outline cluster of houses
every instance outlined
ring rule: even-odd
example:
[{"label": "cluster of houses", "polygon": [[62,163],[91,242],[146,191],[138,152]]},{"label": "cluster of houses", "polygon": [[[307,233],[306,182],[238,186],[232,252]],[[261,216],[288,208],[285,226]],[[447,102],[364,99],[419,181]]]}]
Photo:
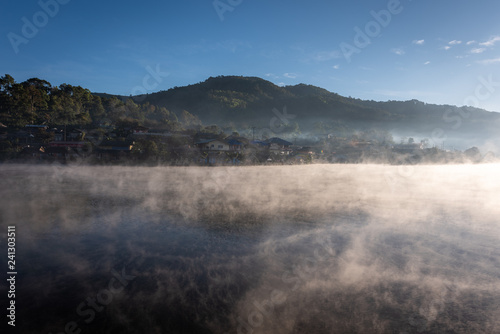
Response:
[{"label": "cluster of houses", "polygon": [[[137,142],[151,140],[165,143],[168,159],[181,161],[185,163],[206,164],[210,165],[272,162],[302,162],[312,159],[313,152],[294,145],[290,142],[277,137],[264,140],[252,140],[236,135],[226,136],[210,133],[173,133],[166,131],[152,131],[144,127],[137,127],[129,129],[126,137],[122,137],[113,132],[105,133],[94,131],[87,131],[76,128],[50,128],[45,125],[26,125],[24,129],[12,131],[0,131],[0,139],[6,140],[21,148],[17,157],[25,160],[68,161],[76,159],[91,159],[104,162],[137,159],[141,158],[141,149]],[[180,143],[169,145],[172,137],[181,138]]]},{"label": "cluster of houses", "polygon": [[[5,152],[11,151],[9,158],[28,160],[55,161],[63,162],[82,159],[98,163],[130,161],[135,162],[147,161],[166,164],[231,165],[245,164],[280,163],[292,164],[312,162],[314,160],[337,163],[355,163],[363,161],[402,161],[401,157],[413,156],[422,159],[454,161],[461,157],[459,152],[450,152],[434,148],[429,149],[424,141],[417,143],[412,140],[406,143],[396,144],[379,143],[373,140],[363,140],[343,138],[332,136],[311,146],[300,146],[278,137],[255,140],[250,140],[235,133],[229,135],[188,131],[174,132],[154,130],[139,126],[118,131],[111,129],[107,132],[101,129],[84,130],[73,127],[50,128],[45,125],[27,125],[22,129],[9,129],[0,123],[0,151],[5,159]],[[147,147],[147,143],[153,143],[156,148],[153,153]]]},{"label": "cluster of houses", "polygon": [[[9,130],[4,125],[0,131],[0,140],[2,144],[1,150],[5,152],[8,147],[13,151],[20,147],[19,153],[13,157],[24,158],[55,160],[64,160],[77,156],[85,149],[87,142],[83,141],[84,131],[76,129],[66,132],[62,129],[50,129],[45,125],[27,125],[22,129]],[[48,138],[52,138],[51,142],[47,142]]]},{"label": "cluster of houses", "polygon": [[243,159],[248,162],[266,162],[270,163],[277,162],[300,163],[311,161],[314,152],[307,148],[297,146],[286,140],[276,137],[263,140],[249,140],[243,137],[233,135],[225,138],[213,138],[196,140],[194,143],[195,148],[202,153],[201,163],[211,164],[228,163],[237,164],[241,163]]}]

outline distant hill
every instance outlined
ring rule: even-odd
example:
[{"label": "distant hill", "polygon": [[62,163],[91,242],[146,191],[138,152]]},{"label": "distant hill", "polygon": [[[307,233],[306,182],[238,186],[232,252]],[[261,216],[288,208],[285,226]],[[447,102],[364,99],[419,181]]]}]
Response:
[{"label": "distant hill", "polygon": [[484,138],[497,135],[500,124],[500,113],[475,108],[428,104],[417,100],[377,102],[344,97],[340,95],[315,86],[303,84],[281,87],[258,77],[222,76],[211,77],[204,82],[141,96],[140,101],[167,108],[179,115],[182,110],[186,110],[195,115],[205,124],[245,126],[267,127],[276,115],[274,108],[282,114],[285,106],[288,114],[295,118],[286,120],[298,124],[302,132],[322,132],[335,131],[339,124],[353,128],[376,128],[409,135],[418,134],[427,137],[438,135],[444,139],[451,137]]},{"label": "distant hill", "polygon": [[314,86],[301,84],[294,86],[279,87],[268,81],[255,77],[224,76],[226,77],[212,77],[201,83],[172,89],[147,95],[143,101],[155,105],[162,106],[177,113],[184,109],[200,118],[205,124],[210,123],[222,124],[232,122],[236,124],[247,123],[265,125],[274,115],[272,111],[275,108],[281,111],[286,106],[289,113],[296,116],[295,120],[305,127],[321,119],[340,119],[351,122],[395,119],[394,116],[378,108],[364,106],[342,96]]},{"label": "distant hill", "polygon": [[434,145],[447,143],[448,147],[465,148],[478,145],[500,151],[500,113],[475,108],[428,104],[417,100],[377,102],[342,96],[319,87],[303,84],[281,87],[258,77],[226,76],[212,77],[200,83],[139,96],[119,96],[103,93],[92,93],[83,87],[66,84],[52,86],[47,80],[32,78],[18,84],[13,77],[7,74],[0,78],[0,123],[11,128],[22,128],[27,124],[46,124],[54,127],[69,125],[91,129],[101,127],[114,127],[127,131],[136,126],[143,126],[158,130],[179,132],[185,130],[197,132],[226,133],[236,132],[248,138],[262,138],[281,137],[288,140],[300,138],[315,141],[333,136],[342,138],[369,133],[378,138],[399,137],[415,137],[414,139],[428,139]]},{"label": "distant hill", "polygon": [[98,96],[102,98],[113,98],[113,97],[117,98],[121,100],[125,100],[130,98],[130,96],[116,95],[112,94],[104,93],[93,92],[92,94],[96,96]]}]

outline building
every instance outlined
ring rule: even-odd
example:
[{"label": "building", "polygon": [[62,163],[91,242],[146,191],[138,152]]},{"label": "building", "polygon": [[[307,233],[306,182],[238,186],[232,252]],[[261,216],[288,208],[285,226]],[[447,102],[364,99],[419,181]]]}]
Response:
[{"label": "building", "polygon": [[144,134],[148,133],[149,129],[149,128],[141,126],[137,126],[133,128],[132,131],[133,134]]},{"label": "building", "polygon": [[82,149],[86,146],[87,142],[83,141],[52,141],[54,142],[50,142],[49,145],[51,147],[65,147],[77,149]]},{"label": "building", "polygon": [[201,140],[195,143],[195,144],[200,150],[205,151],[229,151],[231,150],[230,146],[232,146],[227,142],[223,140],[217,139],[209,139],[207,140]]},{"label": "building", "polygon": [[102,160],[119,160],[119,159],[129,155],[133,148],[134,142],[130,140],[121,141],[117,140],[103,140],[95,151],[96,157]]},{"label": "building", "polygon": [[413,153],[420,150],[423,150],[424,146],[424,144],[422,143],[408,143],[404,144],[400,144],[394,145],[393,149],[395,152],[402,153]]},{"label": "building", "polygon": [[290,148],[293,144],[292,143],[277,137],[273,137],[265,141],[269,146],[269,151],[274,154],[281,155],[289,155],[292,151],[292,149]]},{"label": "building", "polygon": [[244,143],[241,141],[233,138],[233,139],[226,140],[229,145],[230,152],[231,151],[242,151],[244,147]]}]

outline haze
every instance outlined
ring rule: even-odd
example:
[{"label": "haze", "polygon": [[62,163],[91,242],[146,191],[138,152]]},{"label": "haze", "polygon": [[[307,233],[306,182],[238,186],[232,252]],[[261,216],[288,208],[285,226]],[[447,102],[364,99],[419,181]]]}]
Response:
[{"label": "haze", "polygon": [[[500,181],[497,164],[429,166],[333,165],[234,167],[161,167],[157,168],[5,165],[0,166],[2,178],[0,213],[3,231],[8,224],[17,224],[19,255],[18,300],[26,305],[19,312],[20,328],[23,332],[61,332],[69,321],[76,321],[83,332],[102,333],[134,332],[259,333],[492,333],[500,331],[499,311],[500,289],[499,207]],[[79,303],[106,287],[112,269],[119,271],[123,268],[136,278],[89,324],[75,312]]]}]

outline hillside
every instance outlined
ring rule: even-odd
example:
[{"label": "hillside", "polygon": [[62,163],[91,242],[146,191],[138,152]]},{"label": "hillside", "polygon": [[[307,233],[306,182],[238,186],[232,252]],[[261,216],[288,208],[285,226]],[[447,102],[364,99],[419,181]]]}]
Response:
[{"label": "hillside", "polygon": [[427,137],[431,137],[434,130],[440,129],[447,133],[447,137],[480,137],[484,139],[489,136],[495,136],[500,122],[500,114],[482,109],[428,104],[417,100],[378,102],[344,97],[321,88],[303,84],[281,87],[263,79],[255,77],[224,76],[226,77],[212,77],[203,82],[183,87],[178,87],[145,96],[143,101],[155,105],[163,107],[178,114],[184,109],[195,115],[205,124],[226,125],[230,123],[238,127],[247,126],[268,127],[276,114],[272,109],[276,109],[282,114],[285,106],[288,114],[295,116],[284,121],[296,122],[303,133],[334,130],[339,123],[352,128],[375,128],[413,135],[421,133]]},{"label": "hillside", "polygon": [[329,134],[339,137],[348,137],[358,130],[388,132],[397,137],[411,136],[422,139],[426,138],[439,145],[446,141],[448,145],[461,147],[479,145],[500,146],[500,113],[475,108],[428,104],[417,100],[377,102],[345,97],[315,86],[303,84],[281,87],[263,79],[255,77],[227,76],[211,77],[203,82],[140,96],[127,97],[100,93],[92,93],[87,89],[67,84],[53,86],[45,80],[33,78],[19,84],[9,75],[0,78],[0,123],[11,128],[20,128],[28,124],[45,124],[53,126],[72,125],[89,129],[101,126],[128,128],[139,125],[150,128],[174,131],[189,129],[196,131],[227,132],[238,131],[245,136],[258,138],[279,136],[289,139],[299,137],[317,139]]},{"label": "hillside", "polygon": [[286,106],[289,113],[296,115],[295,120],[303,125],[313,124],[316,119],[341,119],[347,121],[391,120],[393,116],[378,108],[366,107],[351,100],[317,87],[302,84],[294,86],[279,87],[268,81],[254,77],[243,77],[230,76],[212,78],[200,83],[147,95],[144,100],[151,104],[161,106],[177,113],[184,109],[197,116],[205,123],[213,123],[220,124],[231,122],[238,124],[249,122],[264,125],[275,115],[271,112],[274,108],[281,110]]}]

